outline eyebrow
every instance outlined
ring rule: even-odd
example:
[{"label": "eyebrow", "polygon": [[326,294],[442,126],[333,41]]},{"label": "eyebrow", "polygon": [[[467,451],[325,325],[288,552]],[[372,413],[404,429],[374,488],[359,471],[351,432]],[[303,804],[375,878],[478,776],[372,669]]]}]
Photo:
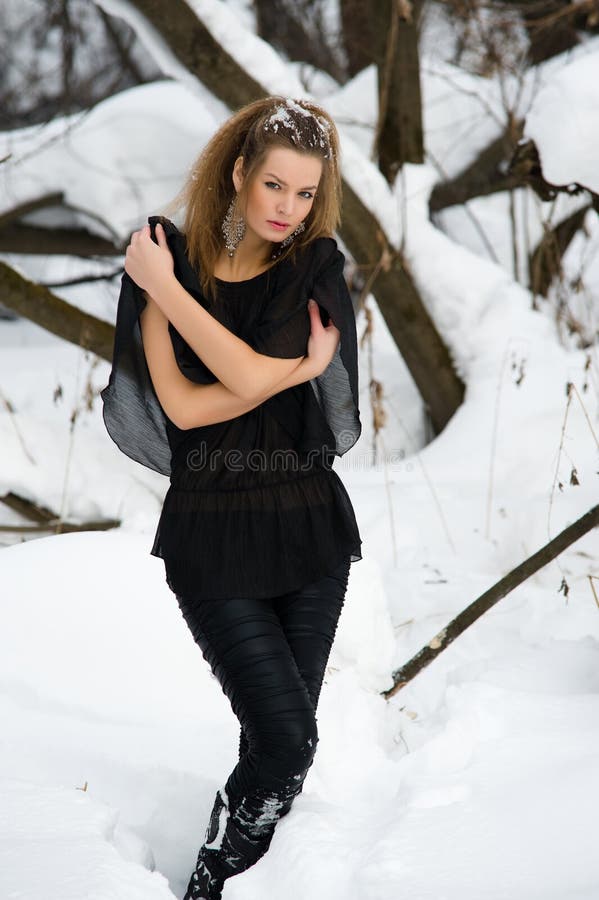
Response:
[{"label": "eyebrow", "polygon": [[[273,177],[283,185],[288,187],[287,183],[274,173],[265,173],[264,177]],[[316,190],[318,185],[313,185],[306,187],[300,188],[300,190]]]}]

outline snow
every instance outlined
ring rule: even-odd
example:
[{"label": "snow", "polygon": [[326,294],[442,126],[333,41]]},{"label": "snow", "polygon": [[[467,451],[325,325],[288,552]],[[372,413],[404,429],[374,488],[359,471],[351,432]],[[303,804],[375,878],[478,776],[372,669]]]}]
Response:
[{"label": "snow", "polygon": [[0,135],[0,157],[12,154],[10,161],[0,168],[2,211],[51,192],[64,190],[66,202],[81,209],[92,210],[107,223],[121,240],[128,238],[132,229],[145,221],[149,210],[157,209],[172,200],[199,150],[214,130],[216,123],[209,109],[200,96],[183,85],[165,81],[142,86],[116,95],[100,103],[87,113],[56,119],[42,130],[38,126]]},{"label": "snow", "polygon": [[219,0],[188,0],[188,4],[219,44],[224,47],[250,76],[270,93],[285,96],[301,97],[304,93],[301,85],[283,59],[270,45],[255,34],[247,30],[237,13],[235,7]]},{"label": "snow", "polygon": [[[3,849],[3,870],[0,880],[4,898],[44,896],[48,900],[81,900],[83,888],[86,896],[126,897],[132,900],[167,900],[173,896],[164,877],[157,872],[151,873],[141,866],[147,862],[146,848],[134,834],[118,823],[118,814],[102,802],[93,800],[79,789],[44,786],[19,779],[1,778],[2,813],[0,819],[0,832]],[[23,872],[30,872],[24,893],[23,888]],[[35,833],[30,830],[35,821]]]},{"label": "snow", "polygon": [[[263,127],[265,131],[272,131],[276,134],[280,129],[288,135],[292,142],[297,145],[301,144],[303,133],[308,146],[322,153],[324,159],[330,156],[329,138],[330,124],[324,117],[314,114],[291,98],[286,98],[266,120]],[[311,127],[316,126],[314,132],[310,133],[305,129],[301,130],[299,125],[301,121],[298,116],[308,119],[312,119]]]},{"label": "snow", "polygon": [[[551,73],[536,95],[526,118],[525,137],[534,140],[539,151],[543,175],[548,182],[557,185],[579,184],[599,194],[599,177],[596,160],[596,149],[599,138],[599,124],[597,113],[599,102],[598,57],[596,52],[584,56],[576,57],[569,63]],[[559,122],[559,130],[554,126]]]},{"label": "snow", "polygon": [[[344,174],[405,253],[407,264],[467,386],[464,403],[434,441],[426,433],[420,401],[372,297],[373,371],[364,345],[359,358],[363,437],[336,465],[352,499],[364,541],[364,559],[354,565],[318,708],[319,745],[314,764],[291,813],[279,822],[269,853],[251,869],[227,882],[223,900],[278,897],[324,900],[596,900],[599,888],[593,799],[599,788],[599,612],[588,576],[599,578],[597,531],[591,532],[495,606],[390,701],[383,698],[392,674],[470,602],[597,502],[599,398],[595,353],[564,342],[551,315],[533,310],[531,295],[512,277],[501,198],[485,209],[485,225],[498,261],[486,258],[454,218],[448,235],[430,223],[426,201],[438,175],[435,165],[407,166],[393,191],[368,159],[367,126],[371,119],[372,70],[322,100],[329,112],[356,121],[342,125]],[[166,587],[162,563],[149,554],[167,480],[121,456],[104,431],[98,392],[108,378],[108,365],[26,322],[0,320],[0,398],[9,397],[14,411],[0,413],[0,495],[15,490],[75,520],[120,517],[123,525],[112,531],[55,535],[5,547],[0,568],[0,897],[10,900],[157,900],[182,896],[216,796],[237,759],[238,723]],[[64,189],[70,203],[106,218],[120,237],[171,198],[196,153],[226,113],[195,80],[147,85],[102,102],[87,115],[1,136],[0,155],[13,152],[11,167],[2,166],[4,209],[48,190]],[[450,77],[444,92],[428,82],[427,145],[455,172],[468,153],[451,155],[451,120],[467,121],[474,99]],[[569,284],[584,265],[588,304],[597,283],[597,219],[592,215],[564,261]],[[220,35],[247,62],[260,44],[223,4],[196,0]],[[107,319],[114,318],[117,283],[59,290],[61,295]],[[68,258],[18,258],[23,270],[45,280],[67,278],[84,264]],[[382,381],[387,418],[373,463],[369,377]],[[168,75],[179,76],[161,38],[141,28]],[[265,56],[265,80],[290,70],[273,54]],[[495,125],[489,116],[471,140],[486,142]],[[132,14],[130,5],[102,0],[102,5]],[[562,72],[557,64],[546,70],[548,85]],[[276,92],[298,96],[288,80]],[[359,337],[367,326],[363,311],[357,321]]]},{"label": "snow", "polygon": [[[368,556],[354,568],[319,707],[320,751],[292,815],[280,822],[267,858],[228,884],[224,896],[241,899],[254,896],[391,898],[401,891],[418,898],[534,898],[594,897],[599,881],[590,797],[599,784],[595,737],[599,726],[597,612],[579,574],[568,605],[550,584],[530,582],[507,599],[389,703],[378,692],[390,686],[388,673],[493,579],[465,515],[469,549],[456,556],[433,539],[414,548],[402,541],[402,563],[397,569],[381,562],[380,546],[368,528]],[[76,898],[93,886],[93,897],[168,897],[163,875],[180,897],[216,791],[234,761],[238,725],[185,626],[174,599],[163,582],[159,561],[148,556],[148,537],[125,533],[71,534],[37,540],[3,551],[0,676],[5,734],[0,750],[5,863],[0,872],[2,896],[36,898],[43,883],[45,898]],[[384,491],[371,480],[368,503],[372,516],[380,516]],[[575,554],[566,563],[579,569]]]}]

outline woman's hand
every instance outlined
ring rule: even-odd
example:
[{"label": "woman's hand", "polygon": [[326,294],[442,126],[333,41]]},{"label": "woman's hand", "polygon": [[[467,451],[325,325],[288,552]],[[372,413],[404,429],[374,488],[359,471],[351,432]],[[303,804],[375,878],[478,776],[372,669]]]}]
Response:
[{"label": "woman's hand", "polygon": [[151,238],[150,226],[146,225],[139,231],[133,233],[125,254],[125,270],[135,283],[149,294],[155,296],[160,293],[161,286],[173,277],[174,265],[173,258],[169,249],[163,227],[159,222],[156,226],[157,245]]},{"label": "woman's hand", "polygon": [[311,332],[307,346],[309,363],[314,369],[314,377],[321,374],[328,366],[334,357],[340,338],[340,332],[331,319],[329,324],[325,327],[322,323],[318,304],[312,299],[307,303],[311,322]]}]

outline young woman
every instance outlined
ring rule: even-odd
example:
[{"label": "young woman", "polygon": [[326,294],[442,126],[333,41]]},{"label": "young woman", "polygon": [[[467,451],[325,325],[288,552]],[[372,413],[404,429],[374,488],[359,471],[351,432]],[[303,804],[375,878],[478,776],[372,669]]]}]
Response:
[{"label": "young woman", "polygon": [[316,710],[324,673],[345,595],[350,563],[361,559],[361,540],[350,500],[331,464],[360,438],[355,317],[343,275],[344,258],[332,237],[339,220],[340,187],[338,139],[334,123],[323,110],[308,102],[270,97],[243,108],[222,126],[201,155],[180,198],[186,209],[183,231],[158,216],[130,239],[119,301],[112,372],[102,395],[106,428],[126,455],[171,477],[151,554],[164,559],[166,577],[188,626],[241,723],[239,762],[219,790],[185,899],[220,899],[225,879],[250,867],[268,850],[278,820],[289,811],[313,761],[318,740]]}]

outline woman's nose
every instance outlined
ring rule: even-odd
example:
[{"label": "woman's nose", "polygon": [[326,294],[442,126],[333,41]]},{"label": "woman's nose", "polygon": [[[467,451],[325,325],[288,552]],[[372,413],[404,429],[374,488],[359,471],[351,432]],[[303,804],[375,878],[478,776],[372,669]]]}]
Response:
[{"label": "woman's nose", "polygon": [[293,198],[287,195],[283,195],[278,198],[277,212],[280,214],[288,216],[291,216],[293,211]]}]

